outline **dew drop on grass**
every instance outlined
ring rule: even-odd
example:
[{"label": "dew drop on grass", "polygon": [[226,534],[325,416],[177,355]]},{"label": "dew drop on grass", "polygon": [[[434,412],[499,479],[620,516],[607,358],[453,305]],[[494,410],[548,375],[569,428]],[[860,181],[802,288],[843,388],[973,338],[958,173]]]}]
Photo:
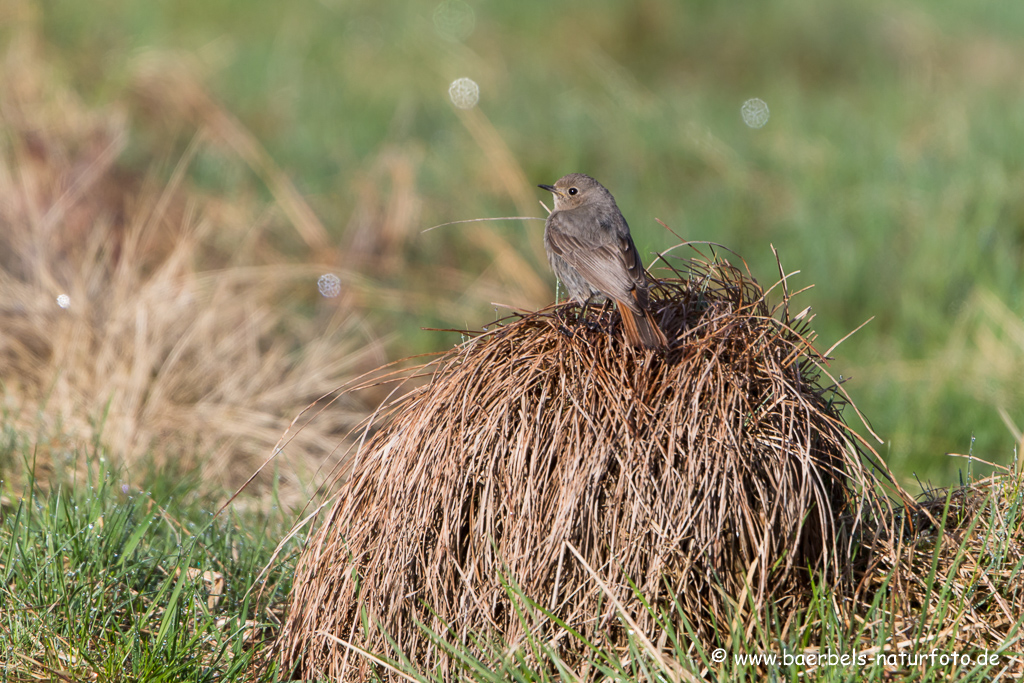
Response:
[{"label": "dew drop on grass", "polygon": [[479,87],[476,82],[468,78],[459,78],[452,82],[449,88],[449,95],[454,105],[458,108],[468,110],[476,106],[479,100]]},{"label": "dew drop on grass", "polygon": [[336,297],[340,294],[341,286],[340,278],[332,273],[321,275],[318,281],[318,289],[322,296],[328,298],[332,298]]},{"label": "dew drop on grass", "polygon": [[762,128],[768,121],[770,116],[770,112],[766,103],[762,100],[758,98],[752,98],[743,103],[741,110],[741,114],[744,122],[751,128]]}]

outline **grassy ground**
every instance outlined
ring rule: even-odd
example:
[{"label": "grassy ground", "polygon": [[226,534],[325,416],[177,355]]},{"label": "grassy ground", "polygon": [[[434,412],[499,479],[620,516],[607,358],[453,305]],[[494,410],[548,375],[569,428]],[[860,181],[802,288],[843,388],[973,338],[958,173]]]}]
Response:
[{"label": "grassy ground", "polygon": [[0,451],[0,478],[4,483],[0,506],[0,578],[0,680],[204,681],[223,680],[252,680],[253,658],[263,652],[288,591],[297,540],[286,544],[279,562],[260,574],[292,520],[274,503],[259,512],[214,514],[217,503],[201,491],[201,481],[193,474],[168,471],[150,473],[138,488],[98,450],[66,452],[66,459],[44,484],[28,477],[29,488],[21,498],[11,488],[11,474],[32,474],[33,454],[30,445],[5,426]]}]

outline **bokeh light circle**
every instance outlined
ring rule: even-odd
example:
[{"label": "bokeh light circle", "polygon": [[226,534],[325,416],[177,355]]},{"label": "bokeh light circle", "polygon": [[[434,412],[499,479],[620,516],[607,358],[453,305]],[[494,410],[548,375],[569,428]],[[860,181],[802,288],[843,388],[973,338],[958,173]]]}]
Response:
[{"label": "bokeh light circle", "polygon": [[768,121],[770,116],[770,112],[766,103],[762,100],[758,98],[752,98],[743,103],[741,110],[741,114],[744,122],[751,128],[762,128]]},{"label": "bokeh light circle", "polygon": [[451,83],[449,90],[449,95],[454,105],[461,109],[470,109],[477,105],[480,93],[478,84],[470,78],[459,78]]},{"label": "bokeh light circle", "polygon": [[322,296],[329,298],[337,297],[340,293],[341,289],[341,282],[339,277],[333,274],[329,273],[321,276],[318,280],[318,289]]}]

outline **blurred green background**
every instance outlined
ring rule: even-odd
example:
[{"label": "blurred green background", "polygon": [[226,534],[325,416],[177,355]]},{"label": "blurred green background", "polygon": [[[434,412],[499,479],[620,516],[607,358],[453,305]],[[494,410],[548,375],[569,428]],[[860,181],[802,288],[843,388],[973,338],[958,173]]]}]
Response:
[{"label": "blurred green background", "polygon": [[[1014,458],[1024,420],[1024,36],[1024,2],[790,0],[781,2],[539,2],[369,0],[176,2],[50,0],[30,15],[58,72],[88,101],[101,106],[124,98],[141,62],[156,51],[192,65],[211,92],[261,143],[307,199],[339,245],[340,265],[365,272],[382,294],[367,303],[393,357],[450,346],[458,335],[420,331],[422,327],[481,327],[496,316],[491,301],[537,307],[553,299],[555,287],[540,246],[542,222],[476,223],[419,233],[436,223],[477,217],[543,215],[536,186],[575,171],[591,173],[613,192],[644,255],[676,241],[653,220],[661,218],[687,239],[717,241],[742,255],[762,285],[779,277],[770,245],[777,247],[794,289],[814,284],[796,303],[812,307],[822,351],[873,315],[875,320],[836,349],[833,370],[885,442],[879,449],[902,478],[952,484],[967,462],[944,455],[951,450],[1006,464]],[[193,181],[230,196],[242,182],[206,157],[192,168]],[[463,76],[480,84],[478,109],[457,111],[448,96],[449,83]],[[754,96],[767,102],[771,119],[759,130],[744,124],[740,106]],[[152,134],[147,121],[135,121],[137,137]]]}]

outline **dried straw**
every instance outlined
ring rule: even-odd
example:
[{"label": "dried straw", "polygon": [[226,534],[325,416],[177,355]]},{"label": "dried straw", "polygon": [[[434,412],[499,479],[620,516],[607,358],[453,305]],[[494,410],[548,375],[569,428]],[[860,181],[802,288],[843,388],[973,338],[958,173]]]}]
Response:
[{"label": "dried straw", "polygon": [[1024,470],[992,465],[1002,472],[978,481],[969,481],[959,486],[925,491],[918,502],[894,513],[887,527],[865,527],[862,541],[872,549],[858,573],[858,584],[847,603],[847,613],[863,625],[862,642],[876,645],[886,633],[884,648],[874,647],[879,652],[916,654],[945,650],[967,654],[998,653],[999,661],[990,678],[1024,676],[1024,660],[1018,643],[1024,620],[1024,520],[1020,513],[1024,500]]},{"label": "dried straw", "polygon": [[[330,265],[297,262],[274,246],[294,231],[316,245],[317,223],[302,220],[312,214],[271,167],[257,168],[279,198],[273,205],[241,193],[231,199],[210,195],[190,180],[190,167],[198,155],[238,170],[254,162],[240,150],[218,157],[217,136],[249,140],[199,87],[159,79],[147,89],[206,113],[210,118],[185,127],[193,141],[166,171],[155,160],[143,175],[119,161],[132,129],[117,109],[92,110],[53,77],[28,34],[19,36],[4,52],[0,72],[0,225],[0,402],[7,422],[20,432],[40,435],[35,454],[37,482],[45,483],[57,455],[99,442],[125,467],[128,486],[143,478],[146,466],[200,472],[204,493],[236,488],[272,451],[281,434],[281,421],[383,359],[382,347],[362,322],[363,283],[355,273]],[[252,490],[265,491],[276,483],[285,506],[308,501],[310,474],[331,458],[341,435],[366,416],[366,406],[349,401],[298,433],[279,462],[279,480],[264,476]],[[317,301],[317,277],[327,272],[339,274],[340,297]],[[156,155],[142,140],[135,151]],[[292,224],[274,220],[278,214],[288,217]]]},{"label": "dried straw", "polygon": [[822,387],[823,358],[814,350],[807,322],[790,318],[784,282],[781,306],[770,308],[764,290],[748,275],[721,260],[693,259],[688,276],[663,279],[655,292],[654,314],[673,344],[666,354],[626,347],[614,311],[591,312],[589,321],[578,321],[578,308],[568,303],[505,321],[417,370],[433,374],[429,384],[389,405],[371,426],[377,430],[358,452],[333,505],[299,561],[288,620],[280,640],[282,663],[302,676],[362,680],[370,664],[349,646],[393,655],[396,646],[420,669],[447,671],[453,664],[425,637],[417,622],[470,643],[472,634],[489,633],[514,644],[525,628],[503,583],[503,577],[586,637],[626,642],[614,615],[617,601],[646,633],[654,623],[626,579],[656,608],[679,600],[682,618],[705,637],[712,623],[762,618],[768,609],[783,615],[801,605],[812,568],[833,583],[844,579],[856,521],[881,510],[877,476],[862,461],[863,447],[841,419],[842,398],[837,386]]}]

